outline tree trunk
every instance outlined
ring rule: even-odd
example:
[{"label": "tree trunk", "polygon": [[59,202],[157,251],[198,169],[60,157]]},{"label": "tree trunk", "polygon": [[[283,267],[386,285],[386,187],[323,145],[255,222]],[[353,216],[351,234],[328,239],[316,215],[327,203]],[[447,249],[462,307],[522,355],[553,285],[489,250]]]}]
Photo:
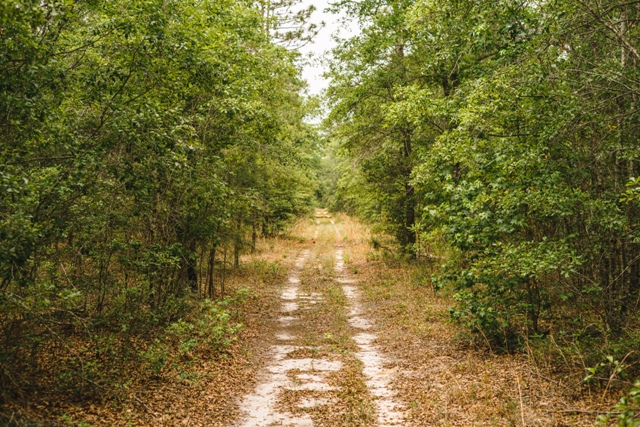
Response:
[{"label": "tree trunk", "polygon": [[415,220],[415,198],[414,196],[415,192],[414,187],[407,182],[405,185],[406,198],[405,203],[405,225],[407,233],[407,245],[415,245],[416,241]]},{"label": "tree trunk", "polygon": [[251,253],[255,253],[256,249],[257,233],[257,211],[254,207],[252,215],[252,236]]},{"label": "tree trunk", "polygon": [[214,245],[210,250],[209,258],[208,273],[207,288],[209,297],[212,301],[215,297],[214,272],[215,262],[216,248]]},{"label": "tree trunk", "polygon": [[196,265],[196,260],[193,254],[189,254],[186,261],[186,268],[187,280],[190,287],[193,292],[198,293],[198,277]]},{"label": "tree trunk", "polygon": [[238,218],[236,228],[234,243],[234,268],[239,268],[239,259],[242,243],[242,239],[241,230],[242,222],[240,218]]},{"label": "tree trunk", "polygon": [[226,270],[227,260],[227,249],[226,244],[224,248],[223,261],[223,269],[222,273],[221,290],[221,297],[224,297],[225,291]]},{"label": "tree trunk", "polygon": [[404,129],[403,132],[404,145],[403,150],[403,154],[405,165],[405,208],[404,206],[405,214],[405,245],[407,246],[407,250],[415,255],[415,252],[410,247],[414,246],[416,242],[415,219],[415,189],[410,183],[412,172],[412,161],[411,157],[412,153],[412,133],[410,129]]}]

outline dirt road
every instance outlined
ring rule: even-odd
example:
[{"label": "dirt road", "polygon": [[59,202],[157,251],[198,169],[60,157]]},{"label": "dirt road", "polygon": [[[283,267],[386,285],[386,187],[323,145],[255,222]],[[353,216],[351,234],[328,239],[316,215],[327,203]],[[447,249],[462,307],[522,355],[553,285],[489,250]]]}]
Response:
[{"label": "dirt road", "polygon": [[358,281],[346,268],[343,248],[342,233],[326,212],[318,211],[312,238],[314,245],[309,249],[301,250],[282,290],[280,316],[271,336],[264,338],[273,340],[265,367],[258,377],[258,384],[253,392],[245,397],[241,405],[244,414],[236,425],[244,427],[340,425],[357,424],[384,426],[402,425],[404,409],[389,386],[395,372],[394,361],[382,353],[376,344],[377,336],[371,330],[371,319],[362,304]]},{"label": "dirt road", "polygon": [[267,342],[269,350],[262,354],[251,391],[238,400],[238,416],[227,426],[240,427],[283,426],[355,426],[378,427],[393,426],[591,426],[598,411],[611,401],[594,408],[593,399],[572,385],[573,377],[553,376],[554,366],[541,366],[525,354],[496,354],[483,347],[470,347],[467,340],[458,338],[463,330],[450,323],[448,311],[453,302],[450,295],[436,294],[424,281],[430,270],[422,263],[410,264],[382,259],[383,253],[371,250],[367,229],[353,219],[343,216],[335,218],[325,211],[318,211],[313,222],[305,221],[295,230],[296,242],[289,251],[297,257],[280,292],[279,313],[261,339]]},{"label": "dirt road", "polygon": [[612,407],[620,396],[603,396],[602,391],[583,387],[583,373],[544,355],[563,350],[555,341],[545,341],[550,346],[517,353],[496,352],[473,342],[466,329],[450,322],[449,308],[456,302],[446,290],[435,292],[428,279],[434,266],[426,262],[402,262],[389,250],[372,249],[370,230],[354,218],[317,211],[316,218],[302,218],[286,235],[262,240],[256,253],[243,255],[241,267],[230,271],[226,278],[227,296],[245,295],[232,305],[233,320],[245,325],[222,352],[188,353],[168,364],[153,380],[132,388],[130,400],[59,404],[46,418],[65,420],[64,425],[189,427],[300,427],[473,426],[581,427],[592,426],[597,415]]}]

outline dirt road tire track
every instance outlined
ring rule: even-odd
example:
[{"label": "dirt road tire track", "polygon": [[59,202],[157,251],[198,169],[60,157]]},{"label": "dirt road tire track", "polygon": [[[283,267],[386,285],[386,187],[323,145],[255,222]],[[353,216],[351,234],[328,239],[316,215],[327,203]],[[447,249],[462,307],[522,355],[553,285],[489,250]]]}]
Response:
[{"label": "dirt road tire track", "polygon": [[[386,359],[375,344],[376,335],[366,330],[372,325],[364,316],[356,283],[345,270],[341,244],[342,236],[333,220],[315,221],[312,247],[300,253],[282,291],[281,313],[272,337],[264,337],[273,341],[266,363],[255,390],[240,402],[240,410],[244,414],[237,427],[264,427],[273,426],[294,427],[363,425],[384,427],[402,425],[403,409],[394,399],[394,394],[389,387],[394,371],[385,368]],[[342,301],[342,306],[331,312],[323,311],[321,316],[333,316],[332,324],[342,324],[342,328],[328,328],[319,325],[317,309],[330,306],[328,298],[332,298],[331,292],[343,294],[332,296],[337,301]],[[306,274],[312,277],[323,292],[302,291],[301,277]],[[344,337],[347,342],[342,346],[327,343],[334,335]],[[348,388],[339,379],[349,377],[362,386]],[[358,394],[355,399],[363,408],[354,410],[354,391]],[[310,345],[294,345],[302,342],[309,344],[309,336],[316,337]],[[323,268],[323,262],[332,264],[332,268]],[[342,419],[336,414],[341,411],[345,414]],[[345,396],[352,400],[345,403]],[[312,306],[322,303],[323,307]]]}]

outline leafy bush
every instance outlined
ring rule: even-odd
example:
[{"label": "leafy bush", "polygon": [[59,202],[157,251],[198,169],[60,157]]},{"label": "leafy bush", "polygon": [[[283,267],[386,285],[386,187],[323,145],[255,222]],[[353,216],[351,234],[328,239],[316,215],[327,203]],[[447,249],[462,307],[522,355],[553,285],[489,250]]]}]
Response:
[{"label": "leafy bush", "polygon": [[235,296],[226,298],[221,301],[204,300],[200,305],[197,312],[190,321],[178,320],[167,327],[166,331],[169,336],[178,340],[180,352],[183,355],[200,346],[205,346],[219,352],[236,339],[235,334],[244,327],[241,323],[233,323],[232,316],[227,307],[243,303],[247,293],[246,289],[237,292]]},{"label": "leafy bush", "polygon": [[610,425],[613,420],[617,421],[617,427],[636,427],[640,426],[640,381],[636,381],[629,393],[621,398],[619,402],[614,408],[612,412],[606,415],[602,415],[598,417],[597,425],[605,427]]}]

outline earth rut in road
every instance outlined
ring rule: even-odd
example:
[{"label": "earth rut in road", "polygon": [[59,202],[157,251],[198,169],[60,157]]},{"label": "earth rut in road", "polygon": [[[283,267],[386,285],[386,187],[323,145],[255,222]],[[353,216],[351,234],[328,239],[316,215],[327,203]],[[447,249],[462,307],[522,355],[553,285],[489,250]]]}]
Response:
[{"label": "earth rut in road", "polygon": [[335,249],[342,237],[334,221],[321,218],[316,221],[313,240],[317,243],[301,253],[285,284],[282,294],[281,314],[272,336],[270,359],[266,362],[262,377],[253,393],[245,397],[240,406],[246,415],[239,425],[243,427],[280,426],[377,426],[401,425],[402,413],[388,385],[392,371],[384,369],[385,359],[374,344],[375,334],[363,331],[370,326],[360,306],[357,285],[345,272],[341,249]]}]

